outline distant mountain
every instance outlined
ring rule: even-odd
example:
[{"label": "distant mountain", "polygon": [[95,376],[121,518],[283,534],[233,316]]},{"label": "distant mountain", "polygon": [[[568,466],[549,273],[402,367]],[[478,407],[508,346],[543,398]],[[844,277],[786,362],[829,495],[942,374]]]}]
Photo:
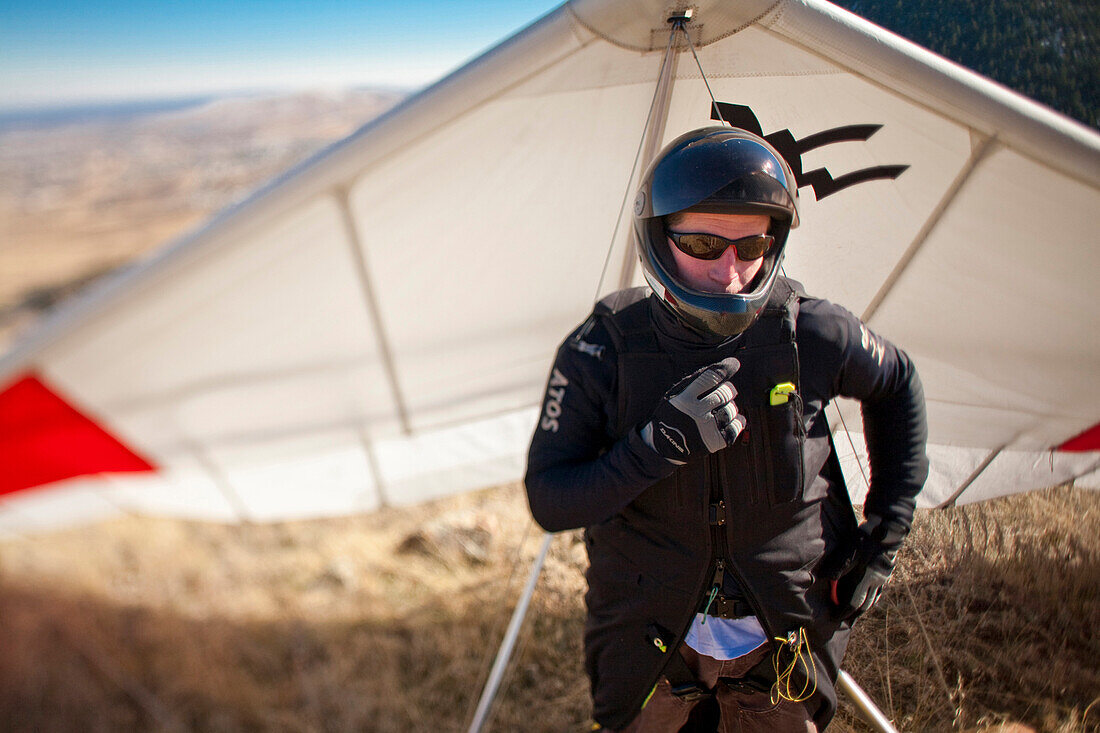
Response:
[{"label": "distant mountain", "polygon": [[1100,1],[1089,0],[832,0],[837,4],[904,37],[1078,120],[1100,128]]},{"label": "distant mountain", "polygon": [[101,123],[107,125],[123,125],[163,114],[210,107],[215,102],[225,102],[248,105],[254,101],[261,105],[270,103],[264,100],[283,100],[281,104],[292,104],[294,99],[360,99],[371,96],[381,99],[395,100],[407,96],[414,90],[400,87],[362,86],[335,92],[312,92],[241,91],[159,98],[140,98],[105,101],[73,102],[33,106],[9,106],[0,98],[0,134],[15,130],[46,130],[62,126]]},{"label": "distant mountain", "polygon": [[66,125],[93,122],[120,123],[146,116],[183,110],[204,105],[218,98],[215,94],[161,99],[140,99],[120,101],[79,103],[27,108],[0,108],[0,132],[19,129],[32,129],[41,130]]}]

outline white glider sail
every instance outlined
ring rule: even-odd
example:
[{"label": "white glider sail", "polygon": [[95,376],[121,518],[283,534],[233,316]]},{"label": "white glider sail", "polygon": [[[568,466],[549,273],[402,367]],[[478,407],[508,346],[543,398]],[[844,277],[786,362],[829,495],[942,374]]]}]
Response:
[{"label": "white glider sail", "polygon": [[[129,511],[233,520],[264,520],[367,511],[518,479],[553,350],[601,293],[635,281],[628,218],[640,145],[671,30],[663,0],[578,0],[570,2],[161,253],[83,298],[33,332],[0,362],[0,530],[16,532]],[[1070,480],[1099,486],[1100,440],[1100,321],[1093,282],[1099,269],[1100,135],[826,3],[815,0],[698,2],[687,28],[725,120],[769,136],[800,173],[803,224],[792,236],[785,270],[811,292],[843,304],[913,355],[924,382],[930,412],[932,472],[923,504],[978,500]],[[709,90],[680,36],[661,141],[713,121]],[[854,493],[864,484],[854,460],[845,460]],[[848,427],[859,429],[858,416],[842,405]]]}]

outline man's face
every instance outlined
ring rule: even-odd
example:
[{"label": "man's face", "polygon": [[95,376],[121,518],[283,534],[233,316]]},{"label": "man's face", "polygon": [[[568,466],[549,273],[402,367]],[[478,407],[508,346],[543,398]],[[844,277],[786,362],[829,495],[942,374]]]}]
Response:
[{"label": "man's face", "polygon": [[[670,239],[666,238],[666,243],[677,266],[680,278],[689,287],[703,292],[736,294],[746,288],[762,267],[765,258],[748,261],[738,260],[734,247],[728,247],[718,259],[706,260],[695,258],[679,250]],[[693,212],[685,212],[669,218],[668,229],[677,233],[709,233],[732,239],[766,233],[770,223],[769,217],[762,215],[734,215]]]}]

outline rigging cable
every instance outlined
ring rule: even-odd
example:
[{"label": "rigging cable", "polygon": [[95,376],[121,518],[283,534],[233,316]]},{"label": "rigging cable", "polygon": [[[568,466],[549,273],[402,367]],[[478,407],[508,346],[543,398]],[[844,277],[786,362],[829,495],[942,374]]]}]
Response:
[{"label": "rigging cable", "polygon": [[[889,724],[884,715],[846,673],[838,669],[838,685],[855,698],[856,706],[878,730],[890,731],[895,730]],[[711,100],[713,113],[723,124],[730,124],[724,119],[706,74],[703,69],[689,35],[680,23],[679,25],[684,32],[686,40],[694,58]],[[933,656],[933,660],[941,680],[948,692],[949,700],[953,702],[942,671],[942,667],[929,638],[918,610],[917,613],[918,621]],[[843,427],[865,481],[869,487],[869,481],[858,456],[850,433],[838,408]],[[781,689],[779,680],[784,676],[779,674],[778,657],[776,657],[777,682],[772,694]],[[780,267],[780,273],[786,278],[785,270],[781,262]],[[910,597],[916,611],[916,605],[910,589]],[[801,697],[801,693],[792,697]],[[788,693],[793,692],[788,689]]]},{"label": "rigging cable", "polygon": [[[518,625],[523,619],[515,619],[516,613],[525,613],[547,553],[552,535],[544,532],[543,545],[532,569],[524,594],[512,615],[512,620],[494,660],[493,666],[473,714],[469,729],[470,733],[481,731],[490,721],[495,708],[494,704],[499,692],[507,688],[506,681],[515,665],[515,660],[502,669],[502,656],[511,657],[511,647],[519,631]],[[664,81],[673,61],[673,42],[678,28],[682,29],[683,20],[673,23],[662,60],[654,92],[627,183],[593,299],[593,305],[598,302],[627,205],[630,199],[651,126],[660,103],[668,104],[669,96]],[[513,570],[517,567],[519,560],[518,554],[513,565]],[[533,525],[533,520],[529,520],[528,529]]]},{"label": "rigging cable", "polygon": [[598,302],[609,266],[627,205],[632,196],[634,188],[634,182],[638,173],[639,164],[644,150],[648,132],[660,99],[661,81],[664,77],[666,72],[666,65],[672,63],[672,56],[671,52],[676,31],[675,26],[670,33],[658,75],[658,79],[635,155],[613,231],[610,240],[595,292],[592,300],[593,304]]},{"label": "rigging cable", "polygon": [[[923,638],[926,643],[940,682],[951,705],[955,706],[955,697],[947,682],[942,663],[923,620],[915,597],[909,584],[904,584],[906,591]],[[834,403],[844,431],[852,450],[854,458],[866,485],[870,489],[869,476],[858,453],[839,406]]]},{"label": "rigging cable", "polygon": [[717,119],[723,124],[728,124],[722,115],[721,111],[703,68],[689,34],[682,21],[676,24],[683,33],[700,73],[701,78],[704,82],[712,103],[712,110],[713,114],[717,115]]},{"label": "rigging cable", "polygon": [[[922,619],[914,596],[910,587],[905,585],[907,592],[923,636],[927,644],[940,681],[951,703],[954,704],[954,697],[947,683],[941,662]],[[688,33],[680,20],[675,26],[684,32],[685,38],[694,58],[711,100],[713,112],[723,124],[728,124],[722,115],[715,96]],[[866,487],[870,488],[869,478],[858,453],[842,412],[837,406],[837,412],[840,418],[843,429],[864,480]],[[780,263],[780,272],[786,278],[786,273],[784,267]]]}]

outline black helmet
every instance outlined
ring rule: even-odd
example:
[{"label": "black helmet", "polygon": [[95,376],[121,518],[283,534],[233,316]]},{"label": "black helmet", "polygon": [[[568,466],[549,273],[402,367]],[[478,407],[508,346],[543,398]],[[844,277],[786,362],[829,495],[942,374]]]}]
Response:
[{"label": "black helmet", "polygon": [[[776,282],[789,230],[798,225],[797,181],[783,157],[763,138],[732,127],[707,127],[685,133],[666,146],[646,171],[635,201],[634,231],[645,278],[662,303],[690,327],[705,334],[730,337],[745,331],[762,311]],[[735,294],[703,292],[689,287],[680,279],[667,242],[664,216],[685,211],[727,214],[765,214],[771,218],[770,232],[777,242],[746,292]]]}]

